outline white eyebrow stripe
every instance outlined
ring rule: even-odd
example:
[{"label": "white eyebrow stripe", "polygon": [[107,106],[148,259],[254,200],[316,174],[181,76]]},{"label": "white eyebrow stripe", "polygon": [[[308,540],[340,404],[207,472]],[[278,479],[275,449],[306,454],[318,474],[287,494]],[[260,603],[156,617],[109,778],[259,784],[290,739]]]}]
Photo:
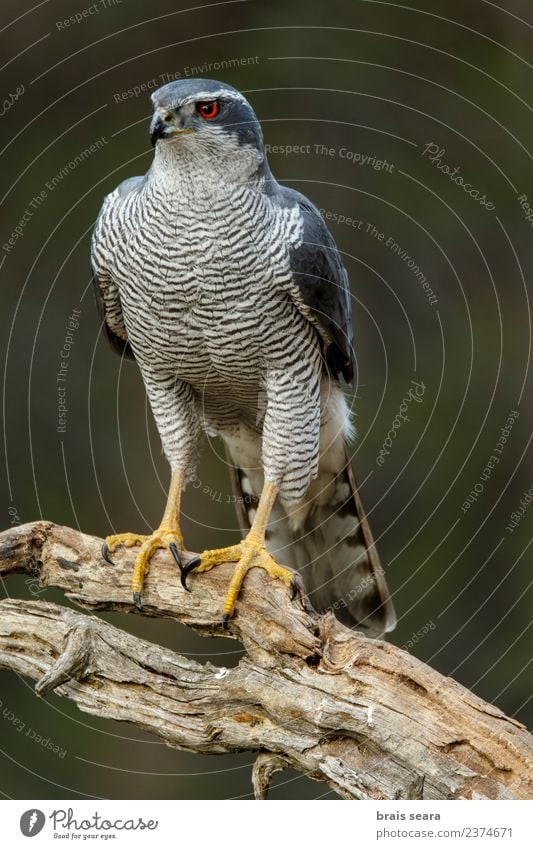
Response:
[{"label": "white eyebrow stripe", "polygon": [[246,103],[245,98],[237,92],[233,92],[223,89],[220,90],[207,92],[208,91],[199,92],[177,101],[176,105],[180,106],[191,102],[195,102],[199,100],[207,100],[224,99],[238,101]]}]

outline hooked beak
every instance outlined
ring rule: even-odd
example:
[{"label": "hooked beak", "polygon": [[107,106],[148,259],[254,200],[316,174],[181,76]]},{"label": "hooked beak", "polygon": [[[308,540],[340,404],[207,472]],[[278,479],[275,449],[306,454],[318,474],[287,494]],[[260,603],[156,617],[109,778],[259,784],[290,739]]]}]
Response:
[{"label": "hooked beak", "polygon": [[179,135],[192,133],[195,130],[176,127],[164,121],[160,113],[155,113],[150,126],[150,139],[152,145],[154,148],[159,138],[168,138]]}]

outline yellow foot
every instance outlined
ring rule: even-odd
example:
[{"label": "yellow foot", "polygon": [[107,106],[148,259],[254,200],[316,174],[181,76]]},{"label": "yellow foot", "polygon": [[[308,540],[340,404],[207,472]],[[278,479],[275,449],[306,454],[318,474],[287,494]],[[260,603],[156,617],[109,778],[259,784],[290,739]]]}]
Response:
[{"label": "yellow foot", "polygon": [[[149,569],[149,562],[155,551],[161,548],[166,548],[171,552],[181,572],[181,584],[188,590],[185,581],[186,574],[180,551],[184,550],[183,539],[180,531],[169,528],[161,527],[149,535],[144,535],[132,533],[127,533],[112,535],[107,537],[102,547],[102,555],[107,562],[113,563],[109,556],[119,545],[129,548],[137,545],[141,546],[135,561],[132,582],[132,590],[135,604],[138,609],[142,611],[141,596],[145,577]],[[195,557],[187,564],[187,568],[193,568],[200,564],[200,557]]]},{"label": "yellow foot", "polygon": [[184,578],[195,568],[197,572],[206,572],[218,565],[228,561],[237,563],[236,567],[231,580],[224,606],[223,623],[225,628],[233,613],[236,601],[246,575],[251,568],[258,567],[262,568],[273,578],[282,580],[285,585],[291,588],[291,598],[295,597],[296,593],[302,590],[298,575],[285,567],[279,565],[267,551],[262,542],[248,537],[239,544],[225,548],[202,551],[199,565],[188,563],[183,572]]}]

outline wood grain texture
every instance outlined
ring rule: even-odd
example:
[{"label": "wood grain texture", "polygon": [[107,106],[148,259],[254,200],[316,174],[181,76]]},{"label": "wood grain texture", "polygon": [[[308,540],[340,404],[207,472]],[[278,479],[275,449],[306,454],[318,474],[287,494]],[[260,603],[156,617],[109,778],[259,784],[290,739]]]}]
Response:
[{"label": "wood grain texture", "polygon": [[[258,751],[253,777],[256,798],[265,798],[272,773],[289,766],[328,785],[343,797],[360,799],[531,798],[533,794],[533,739],[523,726],[457,683],[388,643],[368,639],[343,627],[330,613],[320,617],[299,600],[291,602],[286,589],[257,569],[248,576],[229,635],[241,640],[247,652],[236,668],[227,670],[192,661],[159,646],[143,641],[94,617],[43,601],[4,600],[0,604],[0,665],[37,680],[36,691],[41,697],[52,690],[74,701],[83,712],[132,723],[157,735],[171,746],[200,753]],[[0,533],[0,573],[27,572],[44,586],[60,587],[71,600],[88,609],[135,611],[129,590],[134,551],[116,552],[114,567],[106,563],[100,554],[101,540],[48,522],[35,522]],[[205,634],[225,634],[220,623],[223,600],[233,565],[225,564],[205,574],[191,576],[191,594],[182,589],[174,562],[163,551],[155,556],[143,596],[146,615],[171,617]]]}]

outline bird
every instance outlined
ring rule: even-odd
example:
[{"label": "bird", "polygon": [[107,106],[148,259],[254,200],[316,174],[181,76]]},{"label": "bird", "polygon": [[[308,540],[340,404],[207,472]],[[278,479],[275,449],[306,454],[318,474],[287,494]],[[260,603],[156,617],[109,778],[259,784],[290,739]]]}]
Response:
[{"label": "bird", "polygon": [[[352,470],[348,450],[354,427],[344,388],[354,381],[355,367],[350,290],[347,273],[334,240],[316,206],[303,194],[276,181],[270,169],[260,122],[245,95],[227,83],[204,79],[180,79],[162,86],[151,95],[153,112],[149,132],[154,155],[146,175],[131,177],[106,196],[94,227],[91,246],[92,279],[103,331],[114,351],[137,362],[171,473],[166,507],[159,527],[150,534],[130,532],[107,535],[102,551],[108,561],[119,546],[138,547],[132,578],[133,602],[142,610],[142,592],[151,557],[158,548],[168,549],[178,565],[182,586],[190,592],[190,582],[223,562],[235,563],[221,618],[227,628],[248,571],[258,566],[286,586],[292,597],[304,591],[315,611],[332,611],[345,625],[379,639],[396,624],[394,608]],[[243,539],[229,547],[207,550],[188,560],[180,523],[182,492],[194,477],[203,434],[220,436],[225,446]]]}]

